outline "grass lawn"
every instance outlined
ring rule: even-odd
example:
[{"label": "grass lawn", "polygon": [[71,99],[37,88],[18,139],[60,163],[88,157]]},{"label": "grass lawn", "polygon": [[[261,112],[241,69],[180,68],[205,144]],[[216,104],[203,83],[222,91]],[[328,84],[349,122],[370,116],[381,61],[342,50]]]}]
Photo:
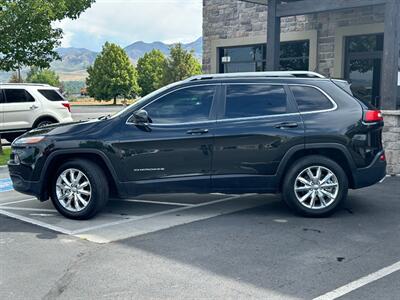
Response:
[{"label": "grass lawn", "polygon": [[3,147],[3,154],[0,154],[0,166],[5,165],[6,165],[8,160],[10,159],[11,149],[12,148],[8,148],[4,149]]}]

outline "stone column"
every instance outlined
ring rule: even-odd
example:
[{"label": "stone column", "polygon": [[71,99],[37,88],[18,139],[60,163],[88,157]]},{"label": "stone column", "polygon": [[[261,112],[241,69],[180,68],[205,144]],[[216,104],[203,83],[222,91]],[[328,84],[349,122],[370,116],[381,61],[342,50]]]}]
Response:
[{"label": "stone column", "polygon": [[385,125],[383,132],[383,142],[387,160],[388,165],[387,170],[388,175],[396,175],[400,174],[400,110],[385,110],[387,111],[382,111],[384,119]]}]

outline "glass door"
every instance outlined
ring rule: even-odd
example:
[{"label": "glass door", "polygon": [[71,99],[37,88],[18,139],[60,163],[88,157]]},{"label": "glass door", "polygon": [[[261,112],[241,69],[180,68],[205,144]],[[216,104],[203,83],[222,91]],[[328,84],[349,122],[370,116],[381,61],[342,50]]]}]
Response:
[{"label": "glass door", "polygon": [[381,77],[383,48],[383,34],[374,34],[372,35],[363,35],[347,37],[346,44],[345,78],[351,82],[354,95],[360,99],[370,103],[376,107],[380,107],[380,97]]}]

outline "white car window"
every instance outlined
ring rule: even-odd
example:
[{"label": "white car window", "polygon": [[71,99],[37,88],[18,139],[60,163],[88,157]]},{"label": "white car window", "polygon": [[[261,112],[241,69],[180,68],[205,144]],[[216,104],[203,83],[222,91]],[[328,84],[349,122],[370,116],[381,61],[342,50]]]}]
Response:
[{"label": "white car window", "polygon": [[38,92],[44,96],[47,100],[52,101],[63,101],[67,100],[56,90],[52,89],[39,89]]},{"label": "white car window", "polygon": [[20,103],[31,102],[35,102],[35,99],[31,96],[29,92],[28,92],[24,89],[4,89],[4,91],[6,103]]}]

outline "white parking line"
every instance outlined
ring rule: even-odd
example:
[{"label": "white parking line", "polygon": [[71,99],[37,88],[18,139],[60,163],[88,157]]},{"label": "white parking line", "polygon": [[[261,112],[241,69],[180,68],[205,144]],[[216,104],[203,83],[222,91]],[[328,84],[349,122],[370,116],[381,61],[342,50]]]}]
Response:
[{"label": "white parking line", "polygon": [[193,204],[189,204],[173,202],[152,201],[150,200],[131,199],[113,199],[110,201],[128,202],[142,203],[153,204],[165,205],[176,206],[187,206],[185,207],[196,206]]},{"label": "white parking line", "polygon": [[[177,212],[190,209],[218,203],[235,199],[241,196],[237,195],[235,196],[226,198],[199,204],[188,207],[181,207],[173,209],[171,209],[160,212],[150,214],[132,218],[122,220],[90,227],[85,228],[78,230],[72,232],[72,234],[79,234],[93,230],[100,229],[111,226],[118,225],[135,221],[137,221],[163,215],[168,214],[172,212]],[[243,197],[247,195],[242,195],[242,197]]]},{"label": "white parking line", "polygon": [[[236,195],[229,197],[212,201],[202,203],[198,204],[191,204],[183,206],[177,208],[165,210],[160,212],[144,215],[137,217],[132,217],[126,216],[130,218],[94,226],[88,227],[78,230],[68,230],[64,228],[57,226],[51,225],[45,222],[44,222],[7,211],[8,210],[23,211],[52,212],[56,212],[56,210],[49,209],[31,208],[19,208],[5,206],[7,205],[37,200],[36,198],[32,198],[4,203],[0,205],[0,214],[16,219],[32,224],[46,228],[55,231],[69,235],[75,235],[97,229],[99,229],[121,224],[142,220],[175,212],[183,211],[188,209],[201,207],[235,199],[240,197],[249,196],[250,195]],[[150,201],[149,201],[149,203],[155,203]],[[131,199],[127,199],[129,200],[136,201]],[[169,202],[164,202],[169,204]],[[147,200],[145,200],[147,204]]]},{"label": "white parking line", "polygon": [[349,283],[332,291],[313,299],[316,300],[333,300],[343,296],[347,294],[368,284],[378,280],[400,270],[400,261],[389,266],[368,275],[359,279]]},{"label": "white parking line", "polygon": [[12,204],[22,203],[25,202],[34,201],[34,200],[38,201],[37,198],[30,198],[26,199],[15,201],[3,203],[0,203],[0,207],[6,206]]},{"label": "white parking line", "polygon": [[56,226],[40,221],[26,217],[10,212],[0,209],[0,214],[16,219],[35,225],[46,228],[51,230],[69,235],[72,235],[72,231],[66,229],[61,227]]},{"label": "white parking line", "polygon": [[45,212],[51,212],[58,213],[57,210],[53,209],[35,208],[18,207],[6,206],[1,206],[1,209],[20,211],[28,211]]}]

